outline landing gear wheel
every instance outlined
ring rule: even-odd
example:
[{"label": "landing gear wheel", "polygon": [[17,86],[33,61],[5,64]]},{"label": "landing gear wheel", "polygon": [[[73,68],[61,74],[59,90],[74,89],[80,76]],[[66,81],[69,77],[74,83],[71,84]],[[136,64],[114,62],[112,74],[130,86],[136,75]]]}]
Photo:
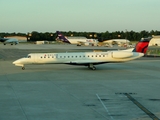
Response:
[{"label": "landing gear wheel", "polygon": [[25,70],[25,67],[22,67],[22,70]]},{"label": "landing gear wheel", "polygon": [[90,69],[95,70],[96,70],[96,66],[95,68],[94,66]]},{"label": "landing gear wheel", "polygon": [[93,64],[89,64],[88,67],[89,69],[96,70],[96,68]]}]

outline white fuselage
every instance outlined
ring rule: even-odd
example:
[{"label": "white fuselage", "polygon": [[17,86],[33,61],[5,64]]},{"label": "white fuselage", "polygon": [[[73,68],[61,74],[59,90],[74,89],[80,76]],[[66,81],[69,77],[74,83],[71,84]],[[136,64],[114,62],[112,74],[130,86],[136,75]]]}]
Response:
[{"label": "white fuselage", "polygon": [[142,57],[145,54],[141,53],[125,51],[109,51],[107,52],[86,52],[64,53],[35,53],[27,54],[29,55],[25,58],[22,58],[17,60],[12,63],[16,65],[16,66],[20,66],[24,67],[24,65],[29,64],[64,64],[81,65],[85,65],[87,66],[93,64],[91,65],[95,65],[105,63],[123,62],[132,60],[138,58]]},{"label": "white fuselage", "polygon": [[102,43],[106,43],[111,44],[114,42],[118,43],[116,44],[129,43],[130,41],[126,39],[110,39],[112,40],[107,40]]}]

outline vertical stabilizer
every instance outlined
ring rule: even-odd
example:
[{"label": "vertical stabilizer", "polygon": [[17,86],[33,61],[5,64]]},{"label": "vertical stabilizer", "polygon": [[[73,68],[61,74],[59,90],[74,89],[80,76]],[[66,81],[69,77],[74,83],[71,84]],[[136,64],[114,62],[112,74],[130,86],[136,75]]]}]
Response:
[{"label": "vertical stabilizer", "polygon": [[60,41],[68,43],[70,43],[68,39],[61,33],[59,31],[55,32],[57,33],[57,37]]},{"label": "vertical stabilizer", "polygon": [[136,45],[133,51],[134,52],[138,52],[146,54],[145,53],[147,52],[149,43],[151,39],[152,38],[142,38]]}]

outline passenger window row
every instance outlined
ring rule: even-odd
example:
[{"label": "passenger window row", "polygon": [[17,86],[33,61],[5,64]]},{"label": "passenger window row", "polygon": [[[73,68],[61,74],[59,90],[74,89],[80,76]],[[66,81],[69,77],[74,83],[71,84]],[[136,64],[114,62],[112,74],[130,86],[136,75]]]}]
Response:
[{"label": "passenger window row", "polygon": [[55,56],[41,56],[41,58],[81,58],[84,57],[82,58],[89,57],[87,58],[96,57],[105,57],[105,55],[89,55],[85,56],[86,55],[82,56],[57,56],[59,57]]}]

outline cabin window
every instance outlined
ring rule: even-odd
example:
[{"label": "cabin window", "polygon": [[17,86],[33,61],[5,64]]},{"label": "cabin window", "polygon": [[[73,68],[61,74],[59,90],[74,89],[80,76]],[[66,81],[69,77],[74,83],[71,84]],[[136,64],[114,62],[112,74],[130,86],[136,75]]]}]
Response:
[{"label": "cabin window", "polygon": [[101,57],[101,55],[98,56]]},{"label": "cabin window", "polygon": [[69,55],[68,58],[70,57]]},{"label": "cabin window", "polygon": [[105,55],[102,56],[105,57]]},{"label": "cabin window", "polygon": [[88,56],[89,58],[89,55]]},{"label": "cabin window", "polygon": [[85,57],[85,56],[86,55],[82,56]]},{"label": "cabin window", "polygon": [[94,57],[93,54],[92,57]]},{"label": "cabin window", "polygon": [[43,58],[42,55],[41,58]]}]

